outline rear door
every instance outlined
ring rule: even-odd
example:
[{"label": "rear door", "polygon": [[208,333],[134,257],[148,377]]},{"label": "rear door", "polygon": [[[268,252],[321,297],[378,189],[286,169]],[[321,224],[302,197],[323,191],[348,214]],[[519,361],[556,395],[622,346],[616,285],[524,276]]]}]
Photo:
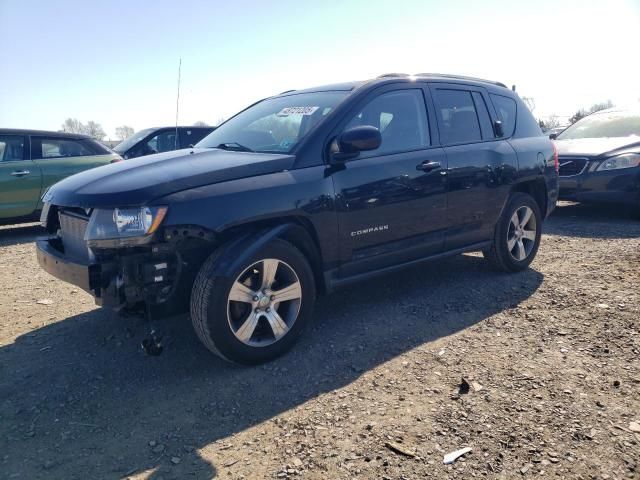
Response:
[{"label": "rear door", "polygon": [[341,267],[340,276],[348,276],[408,261],[438,252],[442,249],[446,224],[446,178],[442,173],[446,168],[446,160],[443,149],[435,145],[430,127],[434,121],[425,109],[429,94],[419,84],[408,88],[392,85],[373,92],[356,106],[339,127],[336,134],[353,127],[364,125],[374,126],[381,131],[382,143],[378,149],[361,153],[358,157],[336,166],[332,176],[336,193],[340,233]]},{"label": "rear door", "polygon": [[28,138],[24,135],[0,135],[0,219],[5,219],[31,215],[36,210],[41,190],[41,175],[38,165],[30,160]]},{"label": "rear door", "polygon": [[492,238],[494,228],[508,190],[508,185],[517,172],[517,158],[513,149],[505,140],[496,138],[493,127],[493,119],[488,106],[488,95],[482,87],[456,84],[432,83],[430,86],[434,101],[441,143],[445,150],[448,162],[447,216],[449,226],[445,241],[445,248],[449,250],[466,246]]}]

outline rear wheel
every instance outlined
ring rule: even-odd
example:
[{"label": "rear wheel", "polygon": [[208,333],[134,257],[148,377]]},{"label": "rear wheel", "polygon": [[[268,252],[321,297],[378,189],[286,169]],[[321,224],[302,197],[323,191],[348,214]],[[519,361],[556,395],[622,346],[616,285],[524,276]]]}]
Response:
[{"label": "rear wheel", "polygon": [[191,299],[191,316],[196,333],[205,346],[214,353],[230,361],[245,364],[255,364],[269,361],[291,348],[310,320],[315,299],[315,288],[312,270],[303,254],[292,245],[282,240],[275,239],[240,266],[228,277],[215,276],[215,267],[219,258],[225,254],[224,249],[211,255],[199,271],[194,284]]},{"label": "rear wheel", "polygon": [[484,256],[495,269],[511,272],[519,271],[528,267],[535,257],[540,244],[542,217],[538,204],[530,195],[523,193],[515,193],[510,198],[495,228],[494,239],[491,248],[482,252]]}]

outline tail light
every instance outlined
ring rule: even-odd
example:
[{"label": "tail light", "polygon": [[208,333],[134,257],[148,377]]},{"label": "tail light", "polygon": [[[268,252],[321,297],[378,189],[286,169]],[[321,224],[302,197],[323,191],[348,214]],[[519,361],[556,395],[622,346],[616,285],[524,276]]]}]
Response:
[{"label": "tail light", "polygon": [[553,152],[553,156],[554,166],[556,172],[559,173],[559,164],[558,151],[554,141],[552,141]]}]

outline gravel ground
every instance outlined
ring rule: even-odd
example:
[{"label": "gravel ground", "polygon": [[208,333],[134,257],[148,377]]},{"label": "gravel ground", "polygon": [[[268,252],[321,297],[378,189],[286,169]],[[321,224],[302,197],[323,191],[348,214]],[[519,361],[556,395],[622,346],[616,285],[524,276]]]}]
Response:
[{"label": "gravel ground", "polygon": [[[138,345],[147,332],[144,322],[94,308],[91,296],[40,271],[36,265],[33,240],[41,232],[37,226],[2,227],[0,237],[0,478],[40,479],[149,478],[315,479],[530,478],[615,479],[640,477],[640,223],[616,211],[564,204],[549,218],[538,257],[529,270],[510,276],[489,271],[478,255],[459,256],[350,287],[318,302],[314,326],[291,353],[265,366],[250,368],[228,365],[201,348],[186,316],[167,320],[166,351],[159,357],[146,356]],[[443,465],[443,455],[468,445],[473,450],[450,465]]]}]

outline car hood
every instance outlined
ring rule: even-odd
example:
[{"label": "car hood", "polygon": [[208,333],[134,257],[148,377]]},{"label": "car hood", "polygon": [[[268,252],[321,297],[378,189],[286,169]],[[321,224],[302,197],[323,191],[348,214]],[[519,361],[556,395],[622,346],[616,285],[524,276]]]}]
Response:
[{"label": "car hood", "polygon": [[99,207],[136,206],[147,204],[157,198],[184,190],[236,179],[273,173],[289,169],[293,166],[295,157],[291,155],[235,152],[216,149],[195,148],[162,153],[125,161],[85,171],[69,177],[52,186],[43,198],[45,202],[62,206],[90,208]]},{"label": "car hood", "polygon": [[617,150],[625,149],[629,147],[640,146],[640,137],[635,136],[631,137],[616,137],[590,138],[566,140],[556,140],[555,142],[559,155],[582,156],[586,156],[590,157],[616,153]]}]

